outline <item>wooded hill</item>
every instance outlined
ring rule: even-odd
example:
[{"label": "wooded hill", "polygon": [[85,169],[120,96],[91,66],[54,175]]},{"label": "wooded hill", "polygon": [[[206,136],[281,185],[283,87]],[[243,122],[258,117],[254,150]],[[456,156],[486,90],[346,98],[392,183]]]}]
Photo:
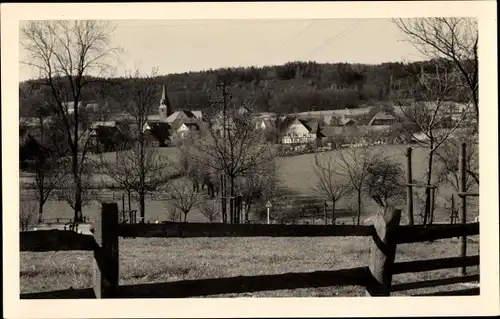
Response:
[{"label": "wooded hill", "polygon": [[[232,105],[236,107],[244,105],[258,112],[290,113],[317,110],[327,110],[359,107],[365,105],[375,105],[390,101],[391,95],[396,91],[406,93],[411,89],[413,95],[418,74],[422,71],[433,75],[436,71],[436,63],[449,72],[454,72],[452,65],[445,60],[433,60],[411,63],[384,63],[376,65],[340,63],[292,62],[276,66],[223,68],[221,69],[156,76],[155,81],[158,86],[158,102],[161,94],[160,85],[167,84],[168,95],[174,108],[207,110],[213,105],[211,101],[221,100],[221,96],[215,85],[224,79],[229,85]],[[82,100],[87,101],[107,102],[110,111],[115,112],[123,111],[124,99],[121,84],[128,79],[126,77],[105,79],[99,78],[89,78],[89,84],[82,93]],[[42,101],[50,100],[50,92],[39,85],[36,80],[20,82],[20,116],[33,116],[33,107]],[[461,100],[463,94],[453,89],[449,95],[449,100]],[[140,77],[132,81],[143,81]]]}]

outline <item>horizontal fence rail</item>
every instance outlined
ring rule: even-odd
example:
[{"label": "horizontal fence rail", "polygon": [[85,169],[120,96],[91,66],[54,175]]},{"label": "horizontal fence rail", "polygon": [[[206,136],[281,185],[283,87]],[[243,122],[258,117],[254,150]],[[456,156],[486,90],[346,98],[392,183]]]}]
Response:
[{"label": "horizontal fence rail", "polygon": [[395,230],[396,242],[397,244],[421,242],[433,240],[443,239],[463,236],[464,235],[470,236],[479,234],[479,223],[471,223],[467,224],[459,224],[449,225],[445,224],[439,225],[432,225],[424,227],[416,226],[401,226]]},{"label": "horizontal fence rail", "polygon": [[20,233],[20,251],[33,251],[37,252],[50,251],[62,251],[75,250],[92,251],[96,249],[97,247],[96,241],[92,235],[79,234],[73,231],[55,230],[42,230],[38,231],[28,231]]},{"label": "horizontal fence rail", "polygon": [[[242,276],[223,278],[188,280],[148,284],[124,285],[119,286],[116,298],[182,298],[233,293],[244,293],[249,292],[304,288],[316,288],[334,286],[363,286],[367,271],[365,267],[331,271],[322,271],[251,276]],[[50,299],[68,296],[64,298],[95,298],[94,292],[90,289],[69,289],[60,291],[21,294],[21,299]]]},{"label": "horizontal fence rail", "polygon": [[392,271],[393,274],[398,274],[412,272],[420,272],[452,268],[458,268],[464,266],[475,266],[479,265],[479,257],[477,254],[476,256],[458,257],[445,258],[404,262],[394,264]]},{"label": "horizontal fence rail", "polygon": [[255,224],[237,224],[207,223],[166,223],[162,224],[119,224],[119,236],[126,237],[263,237],[267,236],[274,237],[310,237],[333,236],[372,236],[373,232],[373,226],[339,225],[305,225]]},{"label": "horizontal fence rail", "polygon": [[477,273],[476,275],[460,276],[453,277],[440,279],[428,280],[407,283],[397,284],[391,286],[391,291],[393,292],[409,290],[416,289],[426,288],[439,286],[470,282],[479,281],[479,276]]}]

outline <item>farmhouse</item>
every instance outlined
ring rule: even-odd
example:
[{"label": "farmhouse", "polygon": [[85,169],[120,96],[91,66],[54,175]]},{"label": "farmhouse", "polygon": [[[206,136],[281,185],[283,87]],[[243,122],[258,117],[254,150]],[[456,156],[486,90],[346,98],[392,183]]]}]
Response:
[{"label": "farmhouse", "polygon": [[312,143],[317,141],[323,137],[320,127],[318,122],[308,121],[299,118],[293,117],[286,117],[280,124],[280,132],[283,134],[280,140],[282,144],[303,144]]},{"label": "farmhouse", "polygon": [[389,128],[397,122],[397,121],[396,117],[389,113],[382,111],[380,111],[374,115],[368,124],[369,125],[371,129],[380,130],[391,129]]}]

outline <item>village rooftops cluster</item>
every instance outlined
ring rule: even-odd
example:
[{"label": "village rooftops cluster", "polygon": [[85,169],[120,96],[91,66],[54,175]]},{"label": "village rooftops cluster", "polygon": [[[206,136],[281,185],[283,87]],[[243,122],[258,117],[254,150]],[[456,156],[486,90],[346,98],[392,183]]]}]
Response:
[{"label": "village rooftops cluster", "polygon": [[[327,139],[348,135],[360,135],[390,130],[403,116],[404,108],[395,107],[392,112],[381,110],[367,118],[373,107],[305,112],[278,116],[273,113],[256,113],[243,106],[236,109],[226,110],[226,118],[223,119],[222,110],[217,112],[208,120],[201,110],[174,109],[168,95],[167,88],[164,84],[157,114],[149,115],[141,130],[146,133],[147,143],[153,147],[165,147],[190,135],[195,135],[209,129],[222,131],[224,125],[228,128],[236,125],[233,120],[239,117],[230,115],[248,116],[254,128],[270,132],[275,132],[277,136],[276,142],[282,144],[297,144],[318,143]],[[125,113],[117,113],[110,116],[109,120],[92,122],[85,133],[90,139],[89,145],[98,151],[111,149],[118,144],[126,143],[127,136],[132,132],[137,130],[130,115]],[[29,135],[36,139],[39,135],[40,120],[36,118],[20,118],[20,137]],[[454,119],[463,110],[463,106],[452,104],[443,109],[448,110]],[[96,112],[100,111],[99,104],[94,101],[87,103],[81,102],[79,107]],[[73,103],[67,103],[69,115],[75,111]],[[50,124],[51,118],[44,118],[43,126]]]}]

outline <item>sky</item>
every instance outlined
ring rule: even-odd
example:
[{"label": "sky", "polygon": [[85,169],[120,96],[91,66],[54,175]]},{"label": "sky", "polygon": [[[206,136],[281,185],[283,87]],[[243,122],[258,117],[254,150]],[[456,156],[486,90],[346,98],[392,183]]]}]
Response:
[{"label": "sky", "polygon": [[[414,47],[405,41],[405,37],[390,19],[308,19],[282,20],[278,19],[256,20],[225,20],[221,19],[203,20],[170,20],[116,20],[112,21],[116,28],[112,36],[112,44],[123,49],[113,71],[113,76],[122,76],[133,70],[138,70],[142,73],[151,73],[152,68],[157,68],[159,74],[167,74],[227,67],[275,65],[291,61],[342,62],[375,64],[385,62],[403,61],[407,62],[424,59]],[[37,71],[20,64],[20,81],[26,80],[36,75]],[[24,56],[20,47],[20,60]]]}]

